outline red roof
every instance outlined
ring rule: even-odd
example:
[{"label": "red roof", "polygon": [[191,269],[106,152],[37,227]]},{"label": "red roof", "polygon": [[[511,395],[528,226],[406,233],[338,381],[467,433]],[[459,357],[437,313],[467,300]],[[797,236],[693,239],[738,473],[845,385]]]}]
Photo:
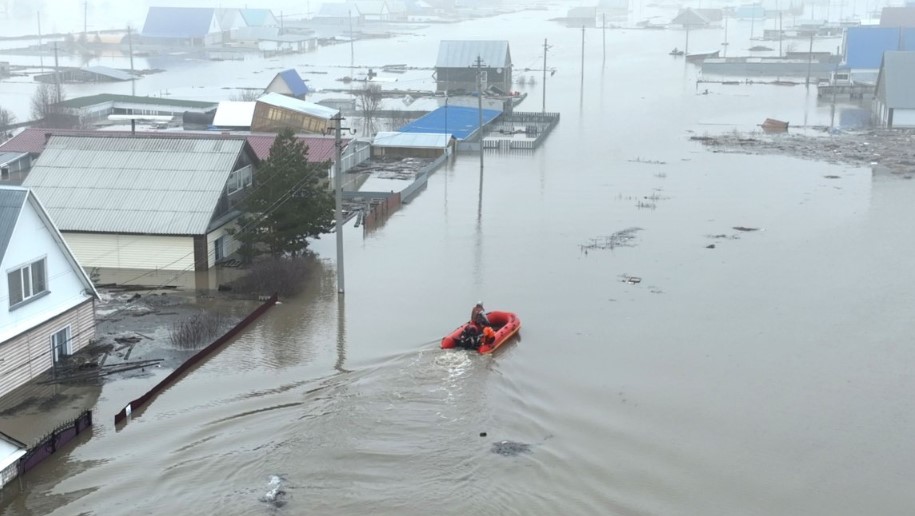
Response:
[{"label": "red roof", "polygon": [[[246,139],[258,160],[266,160],[277,134],[237,134],[214,132],[139,131],[135,133],[127,131],[98,131],[32,128],[27,128],[0,146],[0,152],[25,152],[35,154],[39,154],[43,151],[48,139],[52,135],[78,135],[102,137],[128,137],[185,138],[218,139]],[[334,139],[329,137],[301,135],[296,138],[308,146],[308,161],[312,163],[319,163],[331,160],[335,157]],[[344,145],[349,141],[343,140]]]}]

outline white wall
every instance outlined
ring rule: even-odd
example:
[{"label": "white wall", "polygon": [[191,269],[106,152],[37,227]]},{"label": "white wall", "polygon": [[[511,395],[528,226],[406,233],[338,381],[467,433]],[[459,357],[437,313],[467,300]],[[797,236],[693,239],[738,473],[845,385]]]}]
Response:
[{"label": "white wall", "polygon": [[185,270],[194,270],[193,238],[180,236],[128,235],[66,232],[64,237],[80,263],[85,268],[99,267],[106,268]]},{"label": "white wall", "polygon": [[893,112],[893,128],[910,128],[915,127],[915,109],[904,109],[896,108]]},{"label": "white wall", "polygon": [[215,241],[219,238],[225,236],[224,252],[224,256],[229,256],[238,251],[240,246],[237,240],[228,233],[227,229],[236,226],[234,222],[220,227],[207,235],[208,268],[212,268],[215,264]]}]

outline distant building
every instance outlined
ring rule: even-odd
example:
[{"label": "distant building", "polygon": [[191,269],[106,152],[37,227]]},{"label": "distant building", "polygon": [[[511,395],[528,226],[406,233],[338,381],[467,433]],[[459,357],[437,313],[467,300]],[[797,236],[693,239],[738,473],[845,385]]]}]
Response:
[{"label": "distant building", "polygon": [[881,12],[880,23],[878,24],[882,27],[892,27],[915,28],[915,4],[902,7],[884,7]]},{"label": "distant building", "polygon": [[567,25],[579,27],[596,27],[597,12],[597,8],[592,6],[580,6],[571,8],[568,11],[565,21]]},{"label": "distant building", "polygon": [[389,21],[392,16],[390,8],[385,0],[352,0],[351,4],[355,6],[358,11],[361,15],[364,21],[378,22]]},{"label": "distant building", "polygon": [[670,23],[673,25],[678,25],[687,28],[700,28],[707,27],[713,24],[717,24],[723,20],[723,12],[719,9],[697,9],[687,8],[680,11],[676,17]]},{"label": "distant building", "polygon": [[[55,224],[50,213],[38,199],[35,191],[18,187],[0,187],[0,266],[5,274],[0,283],[0,299],[4,306],[0,307],[0,397],[44,373],[62,359],[85,347],[96,336],[95,303],[99,295]],[[7,465],[0,468],[4,477]]]},{"label": "distant building", "polygon": [[120,82],[134,80],[141,77],[125,71],[103,66],[88,66],[77,69],[73,68],[50,73],[34,75],[34,80],[40,82],[50,84],[56,84],[58,81],[62,83],[87,83],[110,82]]},{"label": "distant building", "polygon": [[140,36],[141,41],[145,43],[175,46],[207,46],[219,44],[223,41],[222,27],[214,9],[210,8],[184,7],[150,7]]},{"label": "distant building", "polygon": [[880,126],[888,128],[915,128],[915,52],[886,51],[884,55],[877,81],[876,92],[873,107],[874,117]]},{"label": "distant building", "polygon": [[331,126],[331,119],[340,112],[336,110],[325,106],[275,93],[268,93],[256,100],[252,129],[255,132],[278,132],[282,129],[289,128],[296,132],[317,133],[325,133]]},{"label": "distant building", "polygon": [[866,82],[874,85],[885,51],[910,51],[915,50],[915,28],[898,28],[874,26],[848,27],[845,32],[844,45],[845,61],[841,68],[848,70],[850,82]]},{"label": "distant building", "polygon": [[216,109],[218,102],[191,101],[164,97],[149,97],[111,94],[100,94],[91,96],[72,98],[54,105],[55,116],[70,117],[72,126],[86,126],[96,122],[107,120],[108,115],[117,114],[137,115],[182,116],[185,112],[200,113],[212,112]]},{"label": "distant building", "polygon": [[508,41],[464,40],[466,41],[444,40],[440,43],[435,73],[437,91],[456,91],[473,92],[477,90],[477,73],[476,62],[479,57],[482,65],[479,70],[483,73],[483,91],[494,86],[504,93],[510,93],[512,84],[512,61]]},{"label": "distant building", "polygon": [[9,62],[4,61],[0,61],[0,77],[6,77],[10,76],[10,66]]},{"label": "distant building", "polygon": [[150,270],[205,271],[237,250],[238,244],[229,232],[240,213],[237,208],[253,182],[255,155],[243,137],[228,138],[203,134],[175,137],[109,135],[96,133],[90,136],[51,136],[24,183],[40,197],[51,215],[57,221],[67,243],[85,267]]},{"label": "distant building", "polygon": [[281,23],[272,12],[270,9],[249,8],[245,8],[239,10],[245,22],[248,27],[281,27]]},{"label": "distant building", "polygon": [[300,99],[304,99],[309,92],[308,87],[295,69],[288,69],[278,73],[266,87],[265,92],[270,93],[276,93]]},{"label": "distant building", "polygon": [[738,19],[764,19],[766,16],[766,11],[763,5],[758,3],[752,4],[745,4],[738,7],[735,12],[735,17]]},{"label": "distant building", "polygon": [[311,21],[313,24],[336,29],[342,32],[348,32],[351,26],[354,31],[362,27],[363,18],[358,8],[355,4],[347,3],[332,3],[322,2],[319,11],[315,14]]}]

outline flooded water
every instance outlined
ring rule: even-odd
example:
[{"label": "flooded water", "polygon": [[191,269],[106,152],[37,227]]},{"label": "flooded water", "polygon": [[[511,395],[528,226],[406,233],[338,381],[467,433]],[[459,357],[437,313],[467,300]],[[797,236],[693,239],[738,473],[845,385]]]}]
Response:
[{"label": "flooded water", "polygon": [[[119,431],[110,424],[115,413],[140,392],[135,385],[109,384],[100,395],[92,438],[60,454],[25,477],[23,494],[3,501],[4,514],[490,514],[900,514],[915,506],[908,483],[915,454],[909,436],[913,421],[909,310],[914,301],[912,205],[915,183],[865,170],[782,157],[713,153],[688,140],[691,135],[750,129],[769,116],[795,125],[830,124],[830,108],[802,87],[701,85],[709,94],[697,94],[696,68],[665,54],[684,40],[682,31],[607,30],[607,65],[603,66],[600,31],[586,32],[585,81],[580,84],[581,32],[544,21],[565,11],[532,12],[418,30],[419,35],[356,45],[366,62],[433,63],[438,39],[507,37],[516,66],[538,68],[545,36],[556,73],[548,85],[547,111],[559,111],[563,119],[541,149],[531,154],[486,154],[482,179],[478,155],[464,154],[432,176],[426,189],[371,235],[349,227],[345,236],[346,294],[336,296],[333,237],[313,245],[324,259],[305,295],[284,301],[237,340],[160,396]],[[478,299],[491,309],[514,310],[522,320],[521,336],[492,357],[438,349],[438,340],[463,320]],[[611,249],[582,249],[591,242],[631,228],[634,237]],[[349,48],[335,47],[291,61],[349,61]],[[690,49],[721,43],[721,30],[691,31]],[[183,73],[216,76],[235,65],[207,63]],[[520,110],[538,111],[542,101],[537,84]],[[731,23],[732,55],[744,28]]]}]

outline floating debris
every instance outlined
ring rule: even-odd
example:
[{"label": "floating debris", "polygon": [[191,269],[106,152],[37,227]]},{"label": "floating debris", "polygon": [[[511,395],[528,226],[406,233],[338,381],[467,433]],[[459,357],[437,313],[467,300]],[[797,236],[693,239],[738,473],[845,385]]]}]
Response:
[{"label": "floating debris", "polygon": [[644,160],[639,157],[636,157],[638,158],[628,160],[629,162],[636,163],[650,164],[663,165],[668,164],[664,161],[654,160]]},{"label": "floating debris", "polygon": [[621,274],[621,280],[622,282],[627,283],[633,285],[641,283],[642,279],[641,277],[633,276],[627,274],[623,274],[622,276]]},{"label": "floating debris", "polygon": [[760,229],[758,228],[740,226],[736,226],[732,229],[739,231],[746,232],[750,232],[757,231]]},{"label": "floating debris", "polygon": [[589,243],[580,245],[581,250],[587,254],[587,250],[612,250],[618,247],[634,247],[635,243],[636,233],[643,229],[638,227],[631,227],[614,233],[608,236],[591,239]]},{"label": "floating debris", "polygon": [[491,448],[491,452],[504,456],[516,456],[525,453],[531,453],[531,445],[529,444],[519,442],[503,440],[503,441],[494,442]]}]

